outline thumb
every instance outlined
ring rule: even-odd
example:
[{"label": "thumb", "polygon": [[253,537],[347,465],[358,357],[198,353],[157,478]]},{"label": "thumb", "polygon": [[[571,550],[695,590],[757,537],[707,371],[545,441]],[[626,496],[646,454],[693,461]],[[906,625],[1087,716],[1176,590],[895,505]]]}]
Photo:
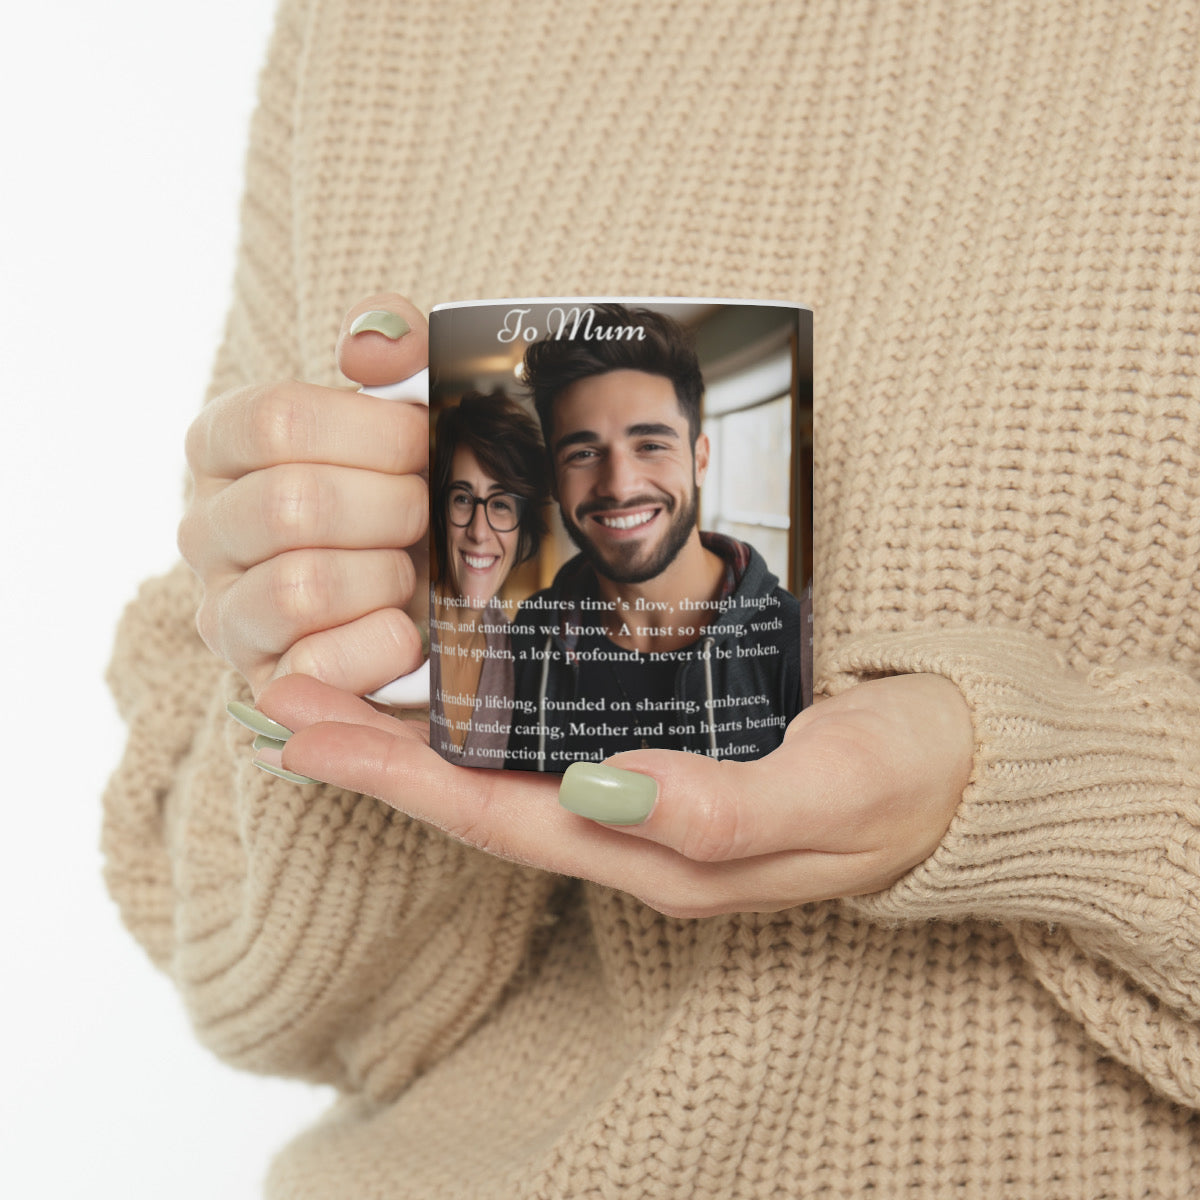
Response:
[{"label": "thumb", "polygon": [[565,771],[558,796],[561,804],[574,813],[671,848],[692,861],[714,863],[785,849],[786,837],[770,794],[769,758],[751,762],[725,761],[691,753],[653,749],[620,753],[602,763],[576,762]]},{"label": "thumb", "polygon": [[337,360],[339,369],[347,378],[364,386],[373,387],[395,383],[407,379],[428,365],[428,324],[421,312],[405,298],[394,293],[381,293],[366,298],[351,308],[344,318],[337,342]]}]

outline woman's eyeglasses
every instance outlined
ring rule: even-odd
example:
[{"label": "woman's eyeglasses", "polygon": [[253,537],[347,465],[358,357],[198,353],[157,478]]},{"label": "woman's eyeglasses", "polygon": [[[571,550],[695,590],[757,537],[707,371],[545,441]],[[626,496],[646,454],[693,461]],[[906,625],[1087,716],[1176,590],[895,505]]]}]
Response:
[{"label": "woman's eyeglasses", "polygon": [[523,498],[507,493],[493,493],[486,497],[476,497],[468,488],[454,487],[448,492],[446,504],[447,515],[451,524],[460,528],[469,526],[473,520],[477,506],[483,506],[486,521],[494,532],[510,532],[518,527],[524,503]]}]

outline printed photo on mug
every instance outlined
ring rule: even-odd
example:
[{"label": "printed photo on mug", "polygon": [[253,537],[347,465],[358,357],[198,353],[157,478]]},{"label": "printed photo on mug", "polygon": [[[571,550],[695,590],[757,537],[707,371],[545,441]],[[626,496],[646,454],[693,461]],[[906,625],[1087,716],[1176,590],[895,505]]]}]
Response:
[{"label": "printed photo on mug", "polygon": [[574,298],[474,302],[437,306],[430,320],[431,743],[448,760],[470,766],[561,772],[574,761],[599,761],[623,750],[657,746],[735,760],[755,759],[777,747],[789,720],[811,702],[812,542],[812,310],[800,305],[759,301]]}]

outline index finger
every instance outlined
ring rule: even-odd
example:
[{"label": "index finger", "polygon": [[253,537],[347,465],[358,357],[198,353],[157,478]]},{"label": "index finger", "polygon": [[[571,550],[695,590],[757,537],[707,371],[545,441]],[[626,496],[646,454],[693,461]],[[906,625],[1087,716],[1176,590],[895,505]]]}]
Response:
[{"label": "index finger", "polygon": [[188,462],[197,478],[233,480],[258,470],[287,463],[309,463],[348,467],[397,475],[418,474],[426,470],[428,455],[428,417],[425,409],[368,395],[295,381],[289,381],[225,393],[206,406],[188,432],[186,447]]}]

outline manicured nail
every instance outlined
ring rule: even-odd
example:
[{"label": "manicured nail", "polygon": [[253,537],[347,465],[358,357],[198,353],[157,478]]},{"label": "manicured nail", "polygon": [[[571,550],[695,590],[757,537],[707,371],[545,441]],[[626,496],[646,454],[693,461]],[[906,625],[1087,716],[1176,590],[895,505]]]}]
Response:
[{"label": "manicured nail", "polygon": [[649,776],[597,763],[575,762],[566,769],[560,786],[559,801],[562,806],[581,816],[607,824],[622,825],[640,824],[647,819],[655,804],[658,788],[657,782]]},{"label": "manicured nail", "polygon": [[312,784],[320,782],[311,778],[289,771],[283,767],[279,767],[254,759],[253,764],[258,768],[266,773],[287,781],[298,784]]},{"label": "manicured nail", "polygon": [[281,740],[269,737],[260,733],[253,740],[252,747],[255,751],[270,750],[281,752],[286,744],[286,740]]},{"label": "manicured nail", "polygon": [[353,322],[350,328],[350,335],[353,336],[363,332],[372,331],[382,334],[391,340],[397,340],[410,331],[410,325],[402,316],[385,310],[371,310],[359,315]]},{"label": "manicured nail", "polygon": [[251,706],[239,701],[233,701],[226,705],[226,711],[235,721],[254,732],[278,741],[285,741],[292,736],[292,731],[270,719]]}]

